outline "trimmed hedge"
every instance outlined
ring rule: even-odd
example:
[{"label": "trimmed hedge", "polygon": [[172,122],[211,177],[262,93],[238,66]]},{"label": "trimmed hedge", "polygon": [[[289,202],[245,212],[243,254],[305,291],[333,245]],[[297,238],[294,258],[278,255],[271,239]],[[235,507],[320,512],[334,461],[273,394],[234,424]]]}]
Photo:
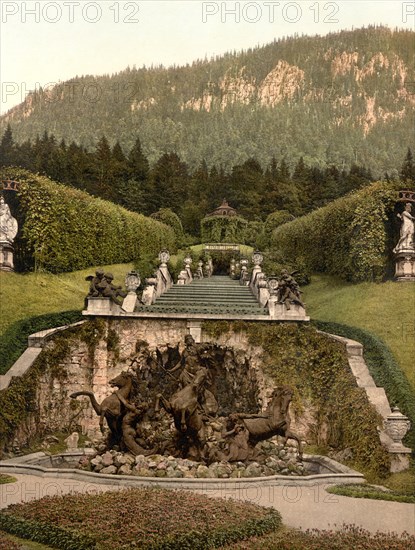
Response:
[{"label": "trimmed hedge", "polygon": [[20,214],[25,221],[20,235],[25,255],[33,257],[36,268],[56,273],[81,269],[91,266],[124,263],[139,259],[143,255],[157,255],[161,248],[175,249],[176,243],[173,229],[157,221],[129,211],[110,202],[95,198],[82,191],[56,183],[46,177],[34,174],[21,168],[7,168],[0,170],[0,179],[14,179],[20,182],[18,194]]},{"label": "trimmed hedge", "polygon": [[203,243],[238,243],[245,244],[245,235],[248,225],[248,221],[238,216],[218,216],[208,216],[202,219],[201,224],[201,239]]},{"label": "trimmed hedge", "polygon": [[368,331],[358,328],[332,322],[326,322],[314,320],[311,323],[320,330],[351,339],[360,342],[364,347],[363,351],[365,361],[368,367],[369,371],[377,386],[383,387],[392,406],[398,406],[402,412],[411,420],[411,427],[405,438],[406,443],[413,449],[415,449],[415,397],[411,387],[405,375],[400,368],[392,353],[382,340]]},{"label": "trimmed hedge", "polygon": [[5,332],[0,337],[0,374],[5,374],[25,350],[28,344],[28,336],[39,331],[45,330],[74,323],[83,319],[81,312],[74,310],[68,311],[41,315],[18,321],[9,326]]},{"label": "trimmed hedge", "polygon": [[308,270],[329,273],[354,282],[383,280],[387,273],[390,250],[392,249],[392,236],[388,224],[397,196],[395,183],[377,182],[358,191],[348,195],[291,222],[283,224],[274,231],[272,239],[273,247],[281,250],[284,256],[291,260],[301,257],[305,260]]}]

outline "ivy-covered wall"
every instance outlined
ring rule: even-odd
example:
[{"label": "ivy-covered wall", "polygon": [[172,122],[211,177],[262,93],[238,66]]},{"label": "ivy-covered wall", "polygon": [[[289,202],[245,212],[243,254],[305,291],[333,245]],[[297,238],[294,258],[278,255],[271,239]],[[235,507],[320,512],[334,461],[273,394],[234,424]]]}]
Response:
[{"label": "ivy-covered wall", "polygon": [[[364,389],[358,388],[348,363],[345,348],[342,344],[318,333],[314,327],[289,324],[206,321],[202,328],[202,341],[212,344],[215,352],[212,361],[232,353],[239,361],[228,372],[239,372],[239,368],[248,368],[250,375],[243,379],[248,385],[236,384],[244,398],[256,383],[264,406],[272,388],[281,384],[289,384],[295,391],[292,406],[294,432],[297,428],[309,443],[337,451],[349,448],[353,455],[353,465],[359,470],[376,475],[386,474],[390,468],[386,450],[381,446],[377,430],[382,420],[368,400]],[[16,436],[24,445],[41,430],[72,430],[80,426],[84,434],[98,429],[98,418],[87,401],[69,399],[70,392],[92,389],[99,403],[112,391],[108,384],[109,380],[135,363],[157,369],[158,362],[146,361],[157,349],[167,357],[178,344],[182,351],[184,338],[188,331],[186,320],[113,320],[95,319],[54,336],[24,377],[14,379],[9,387],[0,393],[0,452],[11,443]],[[30,427],[25,437],[18,437],[24,425]],[[161,385],[170,383],[170,376],[164,382],[158,381]]]},{"label": "ivy-covered wall", "polygon": [[46,177],[33,174],[25,170],[12,168],[3,168],[0,172],[0,179],[14,179],[20,182],[18,194],[20,217],[25,221],[20,232],[20,246],[24,251],[24,255],[33,257],[36,268],[40,268],[56,273],[86,268],[90,266],[130,262],[146,255],[157,255],[161,248],[168,248],[174,252],[176,244],[173,229],[157,221],[129,211],[110,202],[95,198],[84,192],[58,184]]},{"label": "ivy-covered wall", "polygon": [[260,354],[260,364],[265,376],[269,377],[275,385],[287,384],[293,387],[294,393],[292,408],[294,414],[292,430],[297,429],[297,425],[307,425],[306,439],[308,444],[313,444],[328,451],[334,450],[350,449],[353,457],[351,464],[358,470],[370,475],[383,476],[389,472],[389,458],[386,450],[380,443],[377,428],[382,424],[382,420],[373,405],[369,403],[365,390],[358,387],[347,360],[346,350],[344,345],[318,332],[314,327],[287,323],[280,324],[243,322],[207,321],[203,325],[203,331],[209,335],[206,339],[213,338],[222,345],[235,345],[241,349]]},{"label": "ivy-covered wall", "polygon": [[245,244],[245,235],[248,222],[244,219],[238,216],[211,216],[203,218],[201,222],[201,237],[203,243],[213,242],[214,243],[234,243]]},{"label": "ivy-covered wall", "polygon": [[274,232],[272,240],[273,247],[280,250],[284,256],[293,261],[301,256],[310,270],[329,273],[354,282],[367,281],[381,281],[387,274],[393,239],[390,222],[393,212],[393,207],[397,197],[395,184],[384,182],[377,182],[357,192],[337,200],[324,207],[314,211],[308,215],[278,227]]}]

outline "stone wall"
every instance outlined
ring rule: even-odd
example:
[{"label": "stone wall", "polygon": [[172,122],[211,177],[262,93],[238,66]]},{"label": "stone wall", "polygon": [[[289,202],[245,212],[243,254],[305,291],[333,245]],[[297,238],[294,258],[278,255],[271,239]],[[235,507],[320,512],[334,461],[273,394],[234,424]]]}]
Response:
[{"label": "stone wall", "polygon": [[[118,319],[114,320],[100,320],[99,330],[95,329],[95,340],[93,346],[75,333],[70,336],[70,350],[65,359],[42,376],[38,391],[39,426],[58,431],[67,430],[71,432],[80,428],[83,434],[94,437],[99,435],[99,418],[92,407],[89,398],[83,396],[75,400],[69,397],[74,392],[91,391],[99,403],[114,391],[108,382],[126,370],[137,369],[140,364],[152,361],[169,363],[169,369],[184,349],[184,338],[190,328],[187,320]],[[264,373],[261,367],[264,352],[261,347],[252,346],[243,332],[231,332],[215,338],[201,330],[199,342],[212,345],[211,367],[215,380],[215,393],[221,405],[223,414],[228,414],[233,405],[239,410],[254,409],[254,401],[264,408],[268,402],[274,384]],[[314,421],[313,414],[309,410],[299,419],[292,414],[292,427],[305,439]],[[168,396],[172,393],[172,386],[168,387],[169,375],[160,389]],[[241,402],[231,398],[230,393],[241,394]],[[45,346],[45,351],[56,344],[52,341]],[[85,330],[85,325],[78,330]]]}]

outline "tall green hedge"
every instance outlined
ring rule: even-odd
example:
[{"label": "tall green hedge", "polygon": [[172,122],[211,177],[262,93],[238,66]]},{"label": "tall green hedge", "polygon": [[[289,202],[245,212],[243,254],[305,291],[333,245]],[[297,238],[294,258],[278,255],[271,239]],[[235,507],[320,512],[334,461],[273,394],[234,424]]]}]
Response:
[{"label": "tall green hedge", "polygon": [[129,211],[110,202],[95,198],[84,192],[58,184],[46,177],[33,174],[25,170],[12,168],[5,168],[0,171],[0,179],[14,179],[20,182],[18,194],[20,214],[24,220],[21,236],[24,253],[33,257],[36,267],[56,273],[81,269],[94,265],[125,263],[139,258],[144,255],[157,255],[161,248],[175,249],[176,243],[173,229],[157,221]]},{"label": "tall green hedge", "polygon": [[201,234],[203,243],[211,242],[216,243],[245,243],[245,234],[248,223],[246,220],[238,216],[207,216],[201,220]]},{"label": "tall green hedge", "polygon": [[389,222],[397,196],[395,183],[377,182],[345,197],[339,199],[302,217],[278,227],[274,232],[272,239],[273,247],[281,250],[284,256],[294,261],[298,257],[302,257],[310,270],[329,273],[354,282],[367,281],[381,281],[387,274],[389,256],[393,241]]}]

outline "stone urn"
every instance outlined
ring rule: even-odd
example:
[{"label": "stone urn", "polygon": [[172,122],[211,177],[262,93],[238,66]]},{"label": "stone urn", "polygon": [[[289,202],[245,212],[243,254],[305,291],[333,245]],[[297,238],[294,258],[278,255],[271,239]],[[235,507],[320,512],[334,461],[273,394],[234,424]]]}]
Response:
[{"label": "stone urn", "polygon": [[164,249],[160,251],[159,255],[160,267],[167,267],[167,263],[168,263],[170,259],[170,255],[168,250],[166,249]]},{"label": "stone urn", "polygon": [[385,423],[385,430],[391,438],[396,446],[402,446],[402,440],[405,436],[410,428],[411,425],[409,419],[401,413],[398,407],[394,407],[391,414],[387,416]]}]

